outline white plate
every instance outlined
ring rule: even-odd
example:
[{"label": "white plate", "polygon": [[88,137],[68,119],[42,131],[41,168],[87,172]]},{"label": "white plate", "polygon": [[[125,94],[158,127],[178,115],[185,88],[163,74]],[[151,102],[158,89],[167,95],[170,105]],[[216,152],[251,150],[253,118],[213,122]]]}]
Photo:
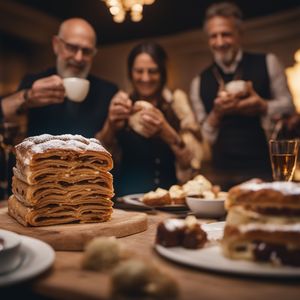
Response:
[{"label": "white plate", "polygon": [[[300,267],[276,266],[272,266],[271,264],[250,262],[251,261],[233,260],[229,259],[223,256],[219,245],[212,244],[212,246],[208,246],[201,249],[191,250],[185,248],[179,247],[166,248],[160,245],[156,245],[155,247],[159,254],[171,260],[185,265],[217,272],[255,276],[262,277],[300,277]],[[206,224],[202,227],[207,233],[209,239],[220,239],[223,234],[224,222],[220,222],[216,223]]]},{"label": "white plate", "polygon": [[142,202],[141,199],[144,194],[142,193],[138,194],[127,195],[122,197],[121,197],[124,203],[135,205],[143,207],[157,208],[167,210],[186,210],[188,209],[186,205],[177,204],[173,204],[160,206],[153,206],[155,207],[149,206],[147,205]]},{"label": "white plate", "polygon": [[21,246],[20,253],[22,260],[20,265],[14,270],[8,273],[0,275],[0,287],[17,283],[22,281],[27,280],[40,274],[49,268],[53,264],[55,257],[55,253],[53,249],[46,243],[36,239],[29,237],[21,235]]}]

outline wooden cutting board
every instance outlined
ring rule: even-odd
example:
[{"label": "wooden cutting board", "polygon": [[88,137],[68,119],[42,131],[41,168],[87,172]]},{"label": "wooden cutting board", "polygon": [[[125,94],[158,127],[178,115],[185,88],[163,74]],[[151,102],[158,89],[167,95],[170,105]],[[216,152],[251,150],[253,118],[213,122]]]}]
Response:
[{"label": "wooden cutting board", "polygon": [[46,242],[52,246],[55,250],[66,251],[79,251],[83,250],[86,243],[93,238],[97,236],[111,236],[122,237],[138,233],[147,230],[147,215],[144,213],[123,211],[123,210],[114,209],[111,220],[106,222],[100,223],[76,224],[67,224],[50,226],[34,227],[26,227],[20,224],[14,219],[8,215],[7,208],[2,208],[0,211],[0,228],[36,238]]}]

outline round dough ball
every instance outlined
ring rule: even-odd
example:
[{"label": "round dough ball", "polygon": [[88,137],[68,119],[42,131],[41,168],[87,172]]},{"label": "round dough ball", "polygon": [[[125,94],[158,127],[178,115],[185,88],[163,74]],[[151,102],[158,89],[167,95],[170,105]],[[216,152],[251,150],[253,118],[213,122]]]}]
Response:
[{"label": "round dough ball", "polygon": [[88,243],[85,250],[82,263],[82,267],[85,269],[94,270],[96,271],[108,269],[113,267],[120,261],[121,257],[121,250],[117,240],[115,237],[97,237]]},{"label": "round dough ball", "polygon": [[148,102],[143,100],[139,100],[134,103],[132,112],[133,112],[128,121],[129,126],[137,133],[145,137],[148,137],[144,130],[144,128],[142,124],[141,125],[141,120],[142,112],[146,109],[152,108],[153,106],[152,104]]},{"label": "round dough ball", "polygon": [[246,81],[242,80],[236,80],[228,82],[225,86],[225,90],[229,93],[234,95],[238,95],[240,97],[246,97],[248,93],[248,86]]}]

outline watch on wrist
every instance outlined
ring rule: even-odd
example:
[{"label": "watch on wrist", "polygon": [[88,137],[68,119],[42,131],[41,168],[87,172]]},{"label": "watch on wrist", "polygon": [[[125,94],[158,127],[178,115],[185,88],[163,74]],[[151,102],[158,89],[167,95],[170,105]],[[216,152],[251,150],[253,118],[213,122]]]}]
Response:
[{"label": "watch on wrist", "polygon": [[23,94],[23,98],[25,103],[28,102],[29,98],[29,90],[31,89],[25,89]]},{"label": "watch on wrist", "polygon": [[29,91],[29,89],[25,89],[22,96],[24,101],[23,102],[18,108],[16,112],[18,113],[16,114],[21,114],[25,112],[27,108],[27,103],[29,99],[28,95]]}]

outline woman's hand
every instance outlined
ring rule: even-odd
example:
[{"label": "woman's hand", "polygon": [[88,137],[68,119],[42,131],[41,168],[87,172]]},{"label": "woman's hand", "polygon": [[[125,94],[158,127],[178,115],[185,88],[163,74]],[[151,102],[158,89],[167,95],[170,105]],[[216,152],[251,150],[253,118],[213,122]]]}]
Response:
[{"label": "woman's hand", "polygon": [[180,146],[174,146],[172,147],[174,154],[175,154],[177,163],[181,166],[180,167],[184,169],[191,168],[191,162],[193,158],[193,154],[189,148],[185,145],[183,144]]},{"label": "woman's hand", "polygon": [[161,132],[167,122],[164,116],[160,110],[153,106],[151,107],[142,109],[140,123],[143,127],[144,136],[148,138],[152,137]]},{"label": "woman's hand", "polygon": [[128,94],[120,90],[112,99],[109,108],[108,115],[103,127],[94,137],[99,140],[113,153],[118,152],[117,146],[117,142],[115,133],[124,127],[128,119],[132,109],[132,102],[129,98]]},{"label": "woman's hand", "polygon": [[132,107],[132,102],[129,97],[128,94],[123,91],[119,91],[112,99],[109,109],[108,117],[108,121],[111,127],[116,131],[120,130],[120,129],[124,128],[125,125],[131,113]]},{"label": "woman's hand", "polygon": [[147,137],[151,137],[156,135],[160,137],[164,142],[170,146],[176,157],[178,162],[182,168],[186,168],[190,167],[190,163],[193,156],[191,152],[184,144],[179,135],[175,130],[168,122],[165,118],[163,114],[159,109],[154,107],[150,108],[143,109],[141,122],[144,128],[143,129],[147,136]]}]

